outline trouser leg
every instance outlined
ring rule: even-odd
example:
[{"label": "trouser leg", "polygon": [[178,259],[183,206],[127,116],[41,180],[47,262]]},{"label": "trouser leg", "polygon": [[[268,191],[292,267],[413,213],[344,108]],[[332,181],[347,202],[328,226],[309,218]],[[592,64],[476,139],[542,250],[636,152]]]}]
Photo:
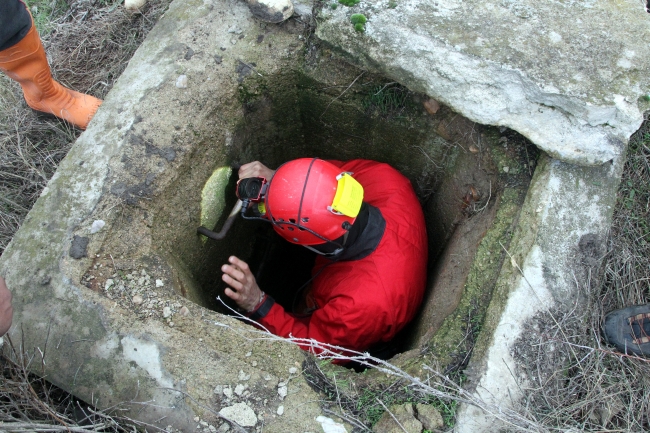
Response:
[{"label": "trouser leg", "polygon": [[10,47],[22,40],[30,29],[32,24],[30,15],[22,1],[18,0],[0,0],[0,51]]}]

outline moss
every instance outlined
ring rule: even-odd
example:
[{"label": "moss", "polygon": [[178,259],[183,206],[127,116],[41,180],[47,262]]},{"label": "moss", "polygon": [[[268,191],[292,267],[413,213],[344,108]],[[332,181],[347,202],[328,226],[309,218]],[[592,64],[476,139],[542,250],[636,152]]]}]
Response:
[{"label": "moss", "polygon": [[463,294],[460,302],[454,313],[447,317],[440,329],[429,342],[431,352],[443,366],[454,363],[454,358],[465,353],[456,352],[459,342],[464,340],[468,333],[473,341],[482,329],[486,310],[491,298],[495,283],[506,256],[505,252],[501,245],[508,247],[512,234],[512,230],[519,212],[520,207],[524,197],[523,190],[511,188],[506,188],[499,199],[498,208],[494,221],[482,240],[479,246],[463,290]]},{"label": "moss", "polygon": [[[229,167],[220,167],[215,170],[206,183],[201,193],[201,225],[211,230],[213,230],[220,216],[224,211],[226,207],[225,192],[225,187],[228,182],[233,170]],[[202,236],[203,240],[207,240],[206,236]]]}]

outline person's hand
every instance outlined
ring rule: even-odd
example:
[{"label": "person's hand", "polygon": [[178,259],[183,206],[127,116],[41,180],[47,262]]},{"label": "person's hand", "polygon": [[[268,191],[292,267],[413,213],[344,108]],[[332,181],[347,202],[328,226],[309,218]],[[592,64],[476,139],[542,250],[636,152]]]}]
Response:
[{"label": "person's hand", "polygon": [[224,273],[221,279],[231,287],[225,288],[225,294],[234,301],[242,309],[249,312],[254,310],[263,297],[263,293],[257,284],[255,279],[247,263],[234,256],[230,256],[228,264],[223,265],[221,269]]},{"label": "person's hand", "polygon": [[276,171],[270,169],[258,161],[255,161],[242,165],[239,170],[238,173],[240,179],[254,177],[263,177],[270,181]]},{"label": "person's hand", "polygon": [[0,336],[4,335],[9,329],[11,325],[13,316],[12,299],[12,294],[7,287],[4,279],[0,276]]}]

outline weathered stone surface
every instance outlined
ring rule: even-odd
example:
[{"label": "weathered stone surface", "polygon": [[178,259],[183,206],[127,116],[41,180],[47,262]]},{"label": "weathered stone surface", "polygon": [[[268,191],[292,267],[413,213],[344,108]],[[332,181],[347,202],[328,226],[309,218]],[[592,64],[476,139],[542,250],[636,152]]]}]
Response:
[{"label": "weathered stone surface", "polygon": [[[610,224],[623,164],[622,158],[598,167],[577,167],[544,156],[538,165],[520,215],[519,224],[508,249],[508,259],[503,266],[483,325],[484,329],[476,343],[468,371],[469,383],[475,390],[475,395],[491,406],[490,413],[473,406],[464,406],[459,410],[455,432],[470,433],[499,431],[505,426],[496,419],[494,411],[512,407],[522,396],[522,390],[528,386],[526,378],[513,355],[514,346],[521,341],[526,344],[525,326],[540,312],[551,311],[558,317],[583,302],[577,283],[586,273],[585,265],[578,259],[586,234],[589,239],[606,239]],[[592,245],[590,249],[598,251],[599,247]]]},{"label": "weathered stone surface", "polygon": [[[366,68],[386,75],[414,90],[423,92],[476,122],[509,127],[524,135],[549,154],[565,161],[588,165],[601,164],[620,155],[629,137],[640,126],[643,111],[650,108],[646,95],[650,85],[650,61],[648,16],[641,2],[630,0],[616,2],[507,0],[486,2],[451,0],[426,1],[406,0],[392,3],[384,0],[367,0],[352,8],[324,6],[319,16],[316,35],[350,55],[350,59]],[[363,33],[356,32],[348,19],[352,13],[364,13],[368,19]]]},{"label": "weathered stone surface", "polygon": [[423,424],[415,417],[412,404],[405,404],[390,406],[377,423],[373,427],[373,433],[404,433],[405,431],[409,433],[420,433],[423,428]]},{"label": "weathered stone surface", "polygon": [[252,408],[245,403],[241,402],[224,408],[218,413],[227,419],[234,421],[243,427],[250,427],[255,426],[258,420],[256,415]]},{"label": "weathered stone surface", "polygon": [[419,403],[415,405],[415,407],[417,413],[416,417],[422,424],[425,429],[432,431],[442,428],[444,424],[443,419],[440,413],[432,406]]}]

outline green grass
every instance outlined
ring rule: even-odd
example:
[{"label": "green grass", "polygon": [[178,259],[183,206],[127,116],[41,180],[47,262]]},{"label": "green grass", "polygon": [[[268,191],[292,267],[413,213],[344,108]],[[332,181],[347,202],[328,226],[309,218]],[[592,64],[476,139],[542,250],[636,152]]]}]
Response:
[{"label": "green grass", "polygon": [[391,83],[382,86],[374,86],[364,99],[362,105],[367,114],[372,115],[376,115],[388,119],[392,119],[400,117],[406,107],[410,93],[408,89],[402,86]]},{"label": "green grass", "polygon": [[37,30],[41,36],[48,36],[55,27],[55,21],[64,15],[68,11],[69,7],[68,3],[64,0],[25,0],[26,3],[32,14]]}]

